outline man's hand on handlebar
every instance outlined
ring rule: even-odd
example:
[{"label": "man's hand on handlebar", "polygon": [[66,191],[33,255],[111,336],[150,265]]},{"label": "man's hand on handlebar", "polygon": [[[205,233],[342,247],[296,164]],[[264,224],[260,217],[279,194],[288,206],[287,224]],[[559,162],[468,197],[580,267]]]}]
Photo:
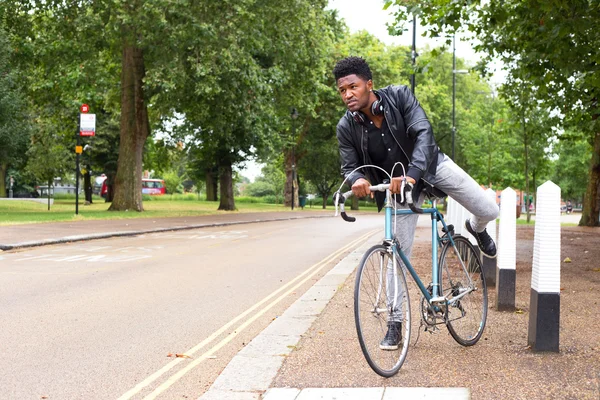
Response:
[{"label": "man's hand on handlebar", "polygon": [[369,187],[372,185],[367,180],[363,178],[359,178],[352,186],[352,191],[354,195],[358,198],[366,196],[370,194],[372,199],[374,194],[370,191]]},{"label": "man's hand on handlebar", "polygon": [[[390,186],[390,190],[392,194],[399,194],[401,190],[402,184],[403,179],[404,181],[404,176],[400,177],[396,177],[392,179]],[[415,180],[411,177],[407,176],[405,180],[413,185],[415,184]]]}]

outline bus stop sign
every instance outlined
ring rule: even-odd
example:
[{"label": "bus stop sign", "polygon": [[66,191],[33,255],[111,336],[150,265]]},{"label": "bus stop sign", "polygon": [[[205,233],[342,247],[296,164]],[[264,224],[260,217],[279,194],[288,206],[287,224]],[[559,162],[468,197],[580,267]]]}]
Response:
[{"label": "bus stop sign", "polygon": [[96,116],[95,114],[80,114],[80,136],[95,136]]}]

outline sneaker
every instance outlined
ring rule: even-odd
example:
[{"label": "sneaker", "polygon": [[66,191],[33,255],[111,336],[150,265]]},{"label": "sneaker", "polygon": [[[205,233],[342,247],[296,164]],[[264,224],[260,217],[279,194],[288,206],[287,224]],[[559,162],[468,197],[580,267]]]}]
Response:
[{"label": "sneaker", "polygon": [[489,258],[496,258],[496,248],[495,244],[493,240],[489,235],[486,230],[478,233],[471,227],[470,219],[465,220],[465,226],[468,232],[476,238],[479,248],[483,254]]},{"label": "sneaker", "polygon": [[397,350],[401,342],[402,336],[401,327],[402,329],[402,322],[388,322],[388,329],[386,334],[384,338],[380,343],[380,349],[385,350]]}]

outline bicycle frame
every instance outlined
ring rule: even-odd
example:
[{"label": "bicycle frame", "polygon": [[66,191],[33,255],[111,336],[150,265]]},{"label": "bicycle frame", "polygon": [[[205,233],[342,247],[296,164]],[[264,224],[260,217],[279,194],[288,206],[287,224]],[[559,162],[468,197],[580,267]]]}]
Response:
[{"label": "bicycle frame", "polygon": [[384,205],[385,213],[385,240],[389,243],[393,243],[393,256],[401,259],[425,298],[430,305],[433,299],[438,300],[441,296],[439,288],[440,277],[438,275],[438,245],[444,241],[448,240],[455,246],[453,239],[450,235],[445,240],[438,235],[437,222],[440,221],[447,232],[448,228],[442,214],[435,207],[422,209],[422,214],[431,214],[432,250],[432,293],[429,292],[416,272],[414,268],[402,250],[398,246],[393,236],[392,219],[392,215],[401,215],[416,214],[413,210],[407,209],[394,210],[389,189],[386,192],[386,204]]}]

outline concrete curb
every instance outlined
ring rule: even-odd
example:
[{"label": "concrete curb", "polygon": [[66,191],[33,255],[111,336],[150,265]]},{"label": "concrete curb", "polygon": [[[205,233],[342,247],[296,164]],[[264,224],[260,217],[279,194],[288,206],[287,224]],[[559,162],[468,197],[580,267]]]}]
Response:
[{"label": "concrete curb", "polygon": [[12,244],[0,244],[0,251],[4,251],[25,248],[72,242],[83,241],[116,237],[137,236],[135,235],[175,231],[197,229],[224,226],[258,223],[283,221],[292,220],[314,218],[334,218],[330,214],[323,216],[287,217],[286,218],[260,219],[249,221],[237,221],[179,226],[163,228],[157,228],[144,230],[126,231],[111,232],[95,234],[79,235],[67,236],[62,238],[23,242]]},{"label": "concrete curb", "polygon": [[199,398],[203,400],[258,400],[269,387],[277,374],[286,356],[290,354],[301,338],[324,309],[342,284],[357,266],[365,250],[380,241],[380,236],[376,233],[342,260],[316,283],[278,318],[274,321],[257,336],[234,357],[205,394]]}]

